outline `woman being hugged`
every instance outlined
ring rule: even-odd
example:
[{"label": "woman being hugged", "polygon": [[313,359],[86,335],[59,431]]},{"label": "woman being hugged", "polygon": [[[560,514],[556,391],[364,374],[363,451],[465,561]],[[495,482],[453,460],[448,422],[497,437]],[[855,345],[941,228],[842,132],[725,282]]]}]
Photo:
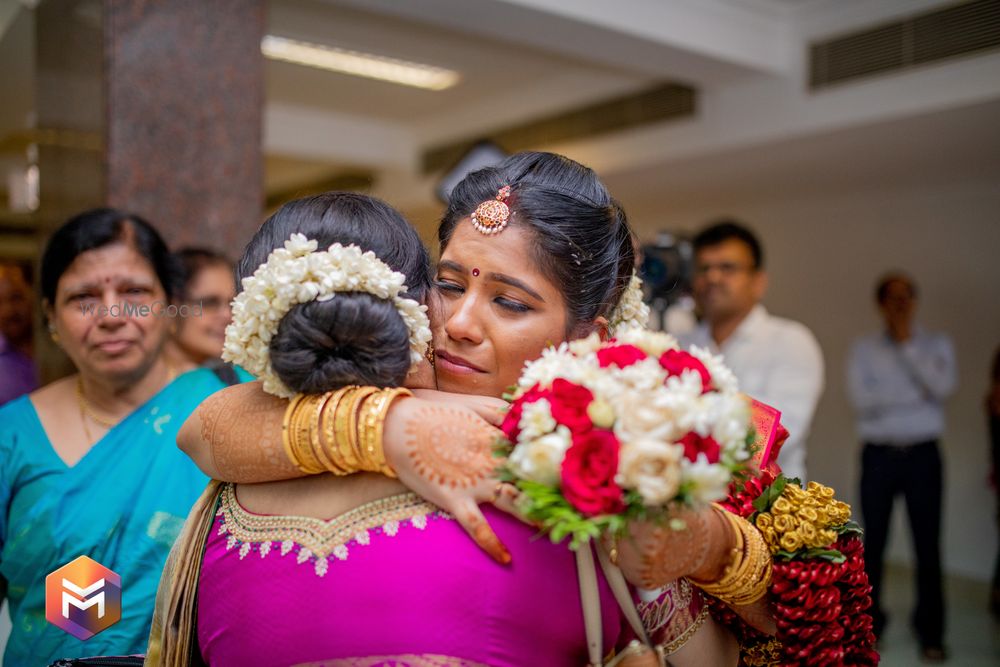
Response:
[{"label": "woman being hugged", "polygon": [[[53,339],[73,362],[77,372],[0,408],[0,593],[9,599],[13,629],[4,654],[4,665],[45,664],[61,656],[140,652],[147,637],[158,574],[190,508],[208,479],[174,447],[177,430],[200,401],[225,385],[209,370],[178,375],[162,357],[174,271],[167,248],[155,229],[139,217],[113,209],[97,209],[75,216],[53,234],[42,257],[41,274],[44,313]],[[91,638],[73,636],[46,621],[46,576],[84,554],[120,576],[124,590],[121,620]],[[95,613],[95,609],[69,608],[70,620]],[[74,582],[82,588],[94,582]]]}]

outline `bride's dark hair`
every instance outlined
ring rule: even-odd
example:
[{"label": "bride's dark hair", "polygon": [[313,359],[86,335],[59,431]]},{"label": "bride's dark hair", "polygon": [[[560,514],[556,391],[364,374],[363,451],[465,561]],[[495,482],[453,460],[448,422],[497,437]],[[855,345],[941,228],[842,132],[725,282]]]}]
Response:
[{"label": "bride's dark hair", "polygon": [[[272,366],[283,383],[295,392],[320,393],[351,384],[385,387],[401,385],[410,367],[409,331],[392,302],[361,292],[346,292],[326,301],[314,301],[294,306],[282,319],[269,347]],[[422,302],[430,283],[428,253],[412,226],[391,206],[375,198],[350,192],[331,192],[285,203],[260,228],[248,244],[237,268],[238,279],[252,275],[274,249],[282,247],[294,232],[318,241],[319,250],[336,243],[356,246],[375,255],[392,269],[405,275],[408,291],[400,295]]]},{"label": "bride's dark hair", "polygon": [[447,247],[458,223],[470,216],[481,202],[495,198],[501,186],[511,186],[511,192],[507,201],[512,213],[510,225],[529,227],[538,242],[534,246],[535,261],[563,293],[567,306],[568,333],[572,334],[581,325],[588,325],[600,316],[608,317],[620,301],[630,281],[635,262],[635,248],[633,234],[622,208],[611,196],[593,170],[565,157],[551,153],[524,152],[510,156],[501,164],[471,173],[455,187],[438,232],[441,252]]}]

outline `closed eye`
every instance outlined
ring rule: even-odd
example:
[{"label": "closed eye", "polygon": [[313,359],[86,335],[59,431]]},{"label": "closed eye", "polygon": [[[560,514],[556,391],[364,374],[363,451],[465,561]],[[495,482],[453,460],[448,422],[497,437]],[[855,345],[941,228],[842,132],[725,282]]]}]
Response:
[{"label": "closed eye", "polygon": [[506,310],[516,313],[524,313],[532,310],[532,308],[524,304],[501,297],[495,298],[495,303]]},{"label": "closed eye", "polygon": [[435,287],[441,291],[453,294],[460,294],[464,292],[464,288],[461,286],[452,282],[441,280],[437,280],[435,283]]}]

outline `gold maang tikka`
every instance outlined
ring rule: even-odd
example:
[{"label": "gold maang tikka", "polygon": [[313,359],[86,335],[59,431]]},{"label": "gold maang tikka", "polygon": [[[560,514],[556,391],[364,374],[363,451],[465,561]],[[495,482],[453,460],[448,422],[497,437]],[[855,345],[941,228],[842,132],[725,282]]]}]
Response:
[{"label": "gold maang tikka", "polygon": [[472,225],[484,235],[495,235],[502,231],[508,224],[511,214],[510,208],[506,203],[512,188],[508,185],[500,188],[495,198],[487,200],[479,204],[471,216]]}]

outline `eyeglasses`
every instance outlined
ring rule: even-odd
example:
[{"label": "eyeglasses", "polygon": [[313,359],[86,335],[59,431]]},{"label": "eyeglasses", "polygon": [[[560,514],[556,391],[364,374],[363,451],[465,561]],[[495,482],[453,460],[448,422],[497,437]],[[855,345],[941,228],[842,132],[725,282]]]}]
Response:
[{"label": "eyeglasses", "polygon": [[753,266],[731,262],[722,262],[714,264],[699,264],[695,266],[695,272],[696,276],[702,277],[706,276],[714,270],[716,270],[724,276],[728,277],[744,271],[753,271],[757,268]]},{"label": "eyeglasses", "polygon": [[193,297],[185,302],[193,306],[201,305],[202,309],[207,312],[217,312],[223,309],[230,307],[230,299],[219,296],[207,296],[203,297]]}]

